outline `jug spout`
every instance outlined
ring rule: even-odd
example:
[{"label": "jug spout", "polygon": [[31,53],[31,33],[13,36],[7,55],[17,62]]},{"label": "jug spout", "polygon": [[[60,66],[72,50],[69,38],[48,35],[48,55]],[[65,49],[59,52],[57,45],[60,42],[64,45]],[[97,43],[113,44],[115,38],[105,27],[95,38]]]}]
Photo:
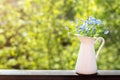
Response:
[{"label": "jug spout", "polygon": [[85,37],[78,34],[75,34],[79,39],[81,42],[82,43],[90,43],[94,44],[95,43],[95,39],[91,37]]}]

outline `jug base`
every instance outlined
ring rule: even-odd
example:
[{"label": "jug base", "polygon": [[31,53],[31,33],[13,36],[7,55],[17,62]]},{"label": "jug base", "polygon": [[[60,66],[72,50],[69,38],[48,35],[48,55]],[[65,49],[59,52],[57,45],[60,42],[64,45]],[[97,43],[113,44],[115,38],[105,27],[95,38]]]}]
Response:
[{"label": "jug base", "polygon": [[97,75],[97,73],[87,74],[77,73],[76,71],[76,74],[81,75]]}]

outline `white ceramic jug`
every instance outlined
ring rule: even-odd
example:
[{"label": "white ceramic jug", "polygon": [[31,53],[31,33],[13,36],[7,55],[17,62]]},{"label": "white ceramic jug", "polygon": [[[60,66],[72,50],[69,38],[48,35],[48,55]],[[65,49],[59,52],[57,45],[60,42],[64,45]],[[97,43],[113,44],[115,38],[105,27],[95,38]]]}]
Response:
[{"label": "white ceramic jug", "polygon": [[[99,37],[95,39],[91,37],[84,37],[77,34],[75,35],[79,37],[77,38],[79,38],[81,42],[80,49],[78,56],[78,57],[75,69],[76,73],[81,74],[96,74],[97,72],[97,66],[96,61],[99,53],[105,42],[104,39],[105,38]],[[99,40],[103,41],[102,42],[102,43],[99,48],[95,56],[95,53],[94,44]]]}]

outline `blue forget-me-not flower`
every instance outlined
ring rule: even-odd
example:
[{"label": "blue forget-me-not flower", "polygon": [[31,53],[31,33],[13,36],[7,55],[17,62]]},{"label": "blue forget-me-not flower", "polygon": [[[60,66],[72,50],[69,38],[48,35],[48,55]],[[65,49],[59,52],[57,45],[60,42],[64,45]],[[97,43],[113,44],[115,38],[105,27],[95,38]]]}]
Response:
[{"label": "blue forget-me-not flower", "polygon": [[109,32],[107,29],[104,33],[104,34],[108,34]]}]

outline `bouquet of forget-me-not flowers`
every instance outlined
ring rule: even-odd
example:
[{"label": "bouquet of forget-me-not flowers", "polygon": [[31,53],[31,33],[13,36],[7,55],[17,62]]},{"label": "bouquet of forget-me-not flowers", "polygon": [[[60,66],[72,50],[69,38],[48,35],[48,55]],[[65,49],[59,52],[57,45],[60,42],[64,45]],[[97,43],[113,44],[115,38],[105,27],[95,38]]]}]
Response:
[{"label": "bouquet of forget-me-not flowers", "polygon": [[80,23],[78,19],[76,21],[76,26],[72,26],[72,29],[71,27],[66,29],[70,30],[69,31],[69,33],[80,34],[78,35],[90,37],[95,37],[99,36],[103,34],[107,34],[110,32],[101,24],[103,24],[102,21],[91,16],[89,17],[85,20],[80,20]]}]

